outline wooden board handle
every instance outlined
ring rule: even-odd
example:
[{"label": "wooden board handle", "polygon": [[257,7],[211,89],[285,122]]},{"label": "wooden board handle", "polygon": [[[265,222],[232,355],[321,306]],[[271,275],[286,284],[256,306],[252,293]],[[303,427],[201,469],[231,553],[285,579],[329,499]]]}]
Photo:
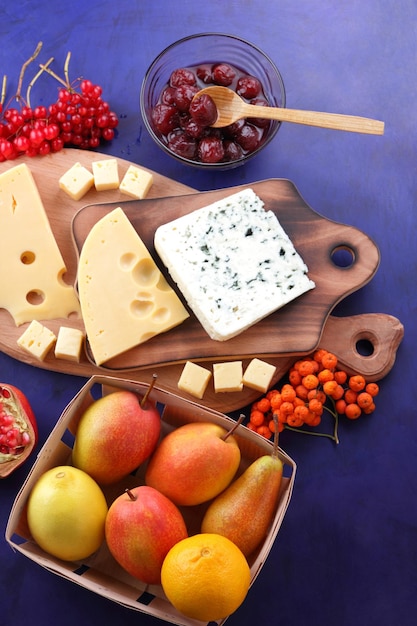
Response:
[{"label": "wooden board handle", "polygon": [[390,315],[378,313],[367,313],[348,317],[341,317],[329,316],[324,327],[319,345],[335,353],[338,357],[340,363],[351,373],[360,373],[369,381],[375,381],[383,378],[391,369],[395,361],[396,353],[404,335],[404,327],[398,319]]}]

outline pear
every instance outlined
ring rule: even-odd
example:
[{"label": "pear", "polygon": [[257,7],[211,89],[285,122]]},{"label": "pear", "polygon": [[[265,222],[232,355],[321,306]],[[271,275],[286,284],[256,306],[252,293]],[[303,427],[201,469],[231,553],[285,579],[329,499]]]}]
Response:
[{"label": "pear", "polygon": [[209,422],[192,422],[184,425],[170,432],[159,444],[150,460],[146,471],[145,480],[146,484],[158,490],[169,498],[178,506],[191,506],[200,504],[214,498],[230,484],[237,472],[241,458],[240,449],[236,439],[232,434],[243,418],[239,419],[229,431],[219,425]]},{"label": "pear", "polygon": [[148,400],[149,391],[152,387],[152,382],[143,399],[131,391],[122,389],[106,395],[92,403],[83,413],[77,427],[72,454],[73,465],[89,474],[101,485],[109,485],[117,482],[135,470],[152,454],[158,443],[161,429],[161,418],[156,406]]},{"label": "pear", "polygon": [[130,574],[136,578],[148,584],[161,584],[161,568],[166,555],[175,544],[187,537],[188,533],[184,519],[180,511],[170,500],[153,488],[141,485],[132,489],[128,489],[114,500],[109,509],[105,522],[105,535],[108,547],[115,560]]},{"label": "pear", "polygon": [[265,537],[273,519],[278,503],[283,471],[283,464],[278,455],[278,429],[276,429],[273,450],[271,455],[263,455],[250,464],[246,470],[224,491],[211,502],[203,518],[201,526],[201,533],[215,533],[225,536],[238,546],[247,558],[257,548]]}]

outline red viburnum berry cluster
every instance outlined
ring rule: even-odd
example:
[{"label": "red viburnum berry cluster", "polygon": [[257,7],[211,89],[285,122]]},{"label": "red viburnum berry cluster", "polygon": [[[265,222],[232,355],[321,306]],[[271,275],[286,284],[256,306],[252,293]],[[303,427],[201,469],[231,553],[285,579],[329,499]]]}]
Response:
[{"label": "red viburnum berry cluster", "polygon": [[[36,75],[29,85],[25,101],[22,97],[21,92],[24,74],[28,65],[37,57],[42,47],[41,41],[34,53],[22,67],[16,94],[12,100],[16,100],[17,106],[4,106],[6,78],[4,76],[0,105],[0,162],[26,155],[31,157],[61,151],[66,145],[83,149],[93,149],[98,147],[102,141],[113,140],[119,117],[110,108],[109,103],[102,98],[102,88],[89,80],[79,79],[71,84],[68,77],[69,52],[64,66],[65,80],[56,75],[49,67],[52,58],[45,64],[40,64],[41,71]],[[48,107],[42,106],[30,107],[29,93],[35,82],[43,72],[47,72],[62,84],[56,101]]]},{"label": "red viburnum berry cluster", "polygon": [[102,88],[88,80],[81,80],[79,93],[72,88],[60,88],[57,101],[48,107],[40,106],[33,108],[24,104],[20,109],[16,107],[6,108],[2,113],[0,123],[0,161],[14,159],[23,154],[28,156],[45,155],[51,152],[58,152],[66,146],[71,146],[83,149],[93,149],[98,147],[102,140],[108,141],[113,139],[118,122],[118,117],[110,108],[109,103],[102,99]]}]

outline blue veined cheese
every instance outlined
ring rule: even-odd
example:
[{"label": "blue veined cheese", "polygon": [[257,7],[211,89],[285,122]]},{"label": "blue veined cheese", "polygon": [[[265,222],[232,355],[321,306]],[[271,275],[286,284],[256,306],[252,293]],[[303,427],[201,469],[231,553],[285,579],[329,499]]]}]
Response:
[{"label": "blue veined cheese", "polygon": [[249,188],[158,227],[155,233],[154,242],[156,250],[196,316],[210,337],[215,340],[224,341],[237,335],[315,286],[308,276],[308,268],[294,246],[273,212],[265,210],[263,201]]}]

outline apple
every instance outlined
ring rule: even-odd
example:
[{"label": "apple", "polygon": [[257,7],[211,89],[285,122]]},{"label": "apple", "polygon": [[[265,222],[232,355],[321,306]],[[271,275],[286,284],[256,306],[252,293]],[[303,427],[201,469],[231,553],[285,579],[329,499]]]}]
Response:
[{"label": "apple", "polygon": [[161,441],[149,461],[145,477],[146,484],[157,489],[178,505],[190,506],[200,504],[215,497],[228,486],[234,477],[240,464],[241,454],[237,441],[231,432],[236,428],[237,424],[229,432],[221,426],[211,422],[193,422],[184,425],[172,431]]},{"label": "apple", "polygon": [[127,390],[118,390],[103,397],[93,402],[82,414],[77,427],[72,455],[72,461],[75,467],[83,470],[96,480],[99,484],[104,485],[115,483],[131,473],[151,455],[158,443],[161,427],[161,421],[159,413],[155,405],[148,400],[147,395],[141,400],[137,394]]},{"label": "apple", "polygon": [[186,525],[180,510],[165,496],[151,487],[142,485],[132,489],[128,489],[114,500],[109,509],[105,524],[105,536],[108,547],[115,560],[131,575],[147,584],[160,584],[161,578],[161,568],[166,555],[175,544],[188,536]]}]

